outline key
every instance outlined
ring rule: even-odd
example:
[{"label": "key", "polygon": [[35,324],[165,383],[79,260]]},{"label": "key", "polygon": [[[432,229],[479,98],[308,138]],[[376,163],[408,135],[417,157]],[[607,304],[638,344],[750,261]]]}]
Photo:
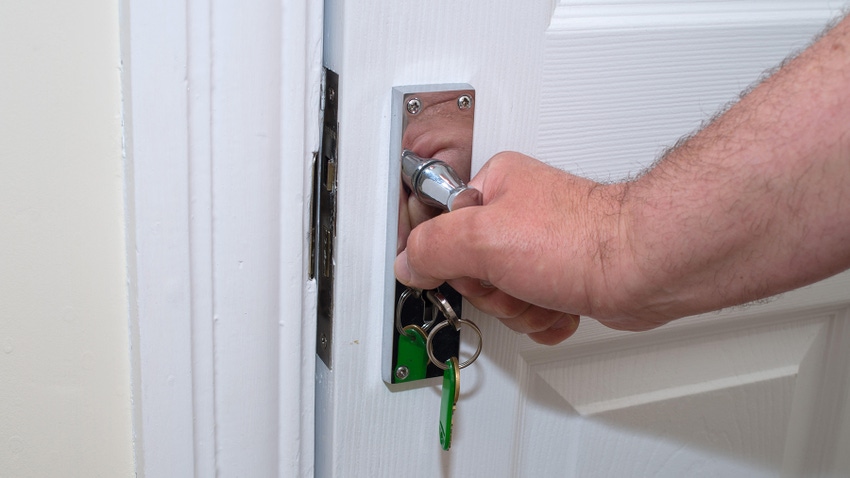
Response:
[{"label": "key", "polygon": [[397,347],[398,353],[398,358],[395,370],[395,383],[425,379],[426,375],[429,359],[426,349],[426,334],[418,325],[409,325],[403,328],[404,335],[399,335]]},{"label": "key", "polygon": [[440,442],[443,450],[449,450],[451,445],[453,417],[459,395],[460,369],[457,357],[452,357],[446,363],[447,368],[444,372],[439,427]]}]

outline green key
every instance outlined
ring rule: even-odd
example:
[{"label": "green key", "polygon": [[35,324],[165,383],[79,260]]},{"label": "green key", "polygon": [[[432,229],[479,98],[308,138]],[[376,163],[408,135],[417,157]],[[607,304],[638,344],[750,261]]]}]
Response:
[{"label": "green key", "polygon": [[408,381],[425,379],[429,360],[426,349],[426,334],[419,326],[413,325],[407,325],[403,330],[405,335],[399,335],[397,347],[398,355],[395,371],[395,383],[400,383]]},{"label": "green key", "polygon": [[440,436],[440,442],[444,450],[448,450],[451,445],[452,425],[453,415],[459,395],[460,368],[456,357],[453,357],[446,362],[447,367],[444,372],[442,394],[439,428]]}]

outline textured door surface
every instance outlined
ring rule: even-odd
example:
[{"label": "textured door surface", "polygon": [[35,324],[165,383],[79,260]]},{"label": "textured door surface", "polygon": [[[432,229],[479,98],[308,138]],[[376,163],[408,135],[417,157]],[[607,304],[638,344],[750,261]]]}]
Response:
[{"label": "textured door surface", "polygon": [[467,306],[465,316],[480,325],[485,338],[483,356],[463,372],[452,450],[444,453],[438,443],[439,383],[406,390],[388,387],[381,379],[385,254],[388,201],[393,197],[387,187],[391,88],[397,85],[467,82],[477,89],[473,172],[499,150],[522,151],[577,174],[612,181],[639,172],[681,136],[693,130],[790,53],[805,46],[843,6],[839,1],[600,1],[394,1],[346,2],[326,1],[325,64],[339,74],[339,201],[332,369],[317,363],[316,476],[850,476],[850,390],[847,383],[850,372],[850,274],[756,304],[678,321],[660,329],[640,334],[613,332],[586,318],[575,336],[557,347],[539,346]]}]

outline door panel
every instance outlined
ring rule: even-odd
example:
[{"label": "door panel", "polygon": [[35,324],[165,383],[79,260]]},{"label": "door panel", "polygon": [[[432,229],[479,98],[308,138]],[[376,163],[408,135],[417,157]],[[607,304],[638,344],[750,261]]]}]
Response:
[{"label": "door panel", "polygon": [[387,386],[380,378],[386,262],[387,201],[394,200],[387,175],[392,86],[434,83],[468,83],[476,87],[476,120],[473,153],[473,171],[499,150],[526,151],[567,170],[598,179],[615,179],[634,174],[759,77],[762,71],[809,41],[840,5],[828,1],[561,2],[369,2],[353,7],[331,0],[326,3],[325,64],[339,74],[339,199],[334,316],[334,369],[317,364],[317,476],[741,476],[796,476],[850,471],[846,458],[837,453],[847,442],[848,332],[843,324],[850,301],[850,275],[839,276],[762,304],[681,320],[657,330],[639,334],[617,333],[585,318],[576,336],[557,347],[541,347],[467,306],[465,316],[479,324],[485,339],[483,356],[462,373],[452,450],[444,453],[438,443],[439,380],[418,388]]},{"label": "door panel", "polygon": [[796,2],[797,9],[787,9],[783,15],[764,8],[766,2],[734,2],[751,5],[752,10],[741,9],[733,13],[705,5],[722,2],[677,2],[675,14],[668,13],[674,4],[640,6],[638,2],[629,2],[626,9],[577,7],[568,3],[557,7],[545,36],[542,89],[537,154],[541,158],[578,174],[603,180],[620,179],[647,166],[679,137],[693,131],[757,80],[766,71],[777,65],[790,53],[806,47],[814,33],[822,29],[828,17],[822,14],[829,9],[812,9],[812,2]]},{"label": "door panel", "polygon": [[[783,306],[774,305],[774,312],[763,306],[743,317],[734,311],[695,318],[686,324],[652,332],[640,337],[626,335],[583,346],[542,347],[529,343],[522,354],[539,380],[534,386],[547,388],[563,400],[562,408],[590,423],[580,435],[600,438],[581,442],[577,469],[590,473],[593,462],[621,454],[624,439],[632,447],[652,449],[655,462],[639,456],[615,465],[602,476],[623,475],[626,465],[645,470],[636,476],[665,475],[669,463],[708,459],[740,465],[740,474],[775,476],[782,470],[789,476],[816,476],[818,472],[835,469],[838,427],[822,426],[847,413],[846,401],[841,398],[848,380],[848,332],[844,324],[848,309],[845,303],[822,309],[780,312],[775,309],[793,309],[794,298],[782,298]],[[846,294],[848,284],[845,276],[820,286],[833,289],[837,295]],[[559,420],[549,416],[549,428]],[[625,431],[623,438],[612,430]]]}]

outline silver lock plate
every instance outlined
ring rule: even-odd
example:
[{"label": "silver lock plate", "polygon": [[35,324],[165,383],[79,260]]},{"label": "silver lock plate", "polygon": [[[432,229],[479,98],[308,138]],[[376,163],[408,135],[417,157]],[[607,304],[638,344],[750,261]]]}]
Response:
[{"label": "silver lock plate", "polygon": [[318,289],[317,304],[317,325],[316,346],[317,354],[328,368],[332,367],[334,294],[334,253],[336,237],[337,170],[338,162],[337,148],[338,138],[338,127],[337,106],[339,102],[338,93],[338,74],[325,68],[325,80],[322,104],[324,105],[321,149],[316,156],[313,173],[313,187],[311,211],[312,218],[311,233],[311,264],[310,277],[316,280]]},{"label": "silver lock plate", "polygon": [[[389,160],[387,250],[386,258],[382,374],[384,381],[391,384],[416,382],[426,378],[443,377],[443,370],[430,363],[424,376],[411,374],[412,367],[399,361],[398,345],[400,328],[411,325],[428,328],[426,324],[434,316],[429,301],[405,300],[398,318],[396,309],[402,294],[406,288],[395,280],[393,265],[395,258],[405,247],[410,230],[418,224],[441,213],[440,209],[424,204],[415,198],[401,180],[401,160],[403,151],[409,150],[423,157],[440,159],[450,165],[464,182],[470,178],[475,102],[475,90],[467,83],[394,87],[392,93],[392,121]],[[459,333],[450,327],[444,327],[433,341],[433,354],[441,361],[458,355]],[[445,283],[440,290],[459,316],[462,311],[462,297]]]}]

